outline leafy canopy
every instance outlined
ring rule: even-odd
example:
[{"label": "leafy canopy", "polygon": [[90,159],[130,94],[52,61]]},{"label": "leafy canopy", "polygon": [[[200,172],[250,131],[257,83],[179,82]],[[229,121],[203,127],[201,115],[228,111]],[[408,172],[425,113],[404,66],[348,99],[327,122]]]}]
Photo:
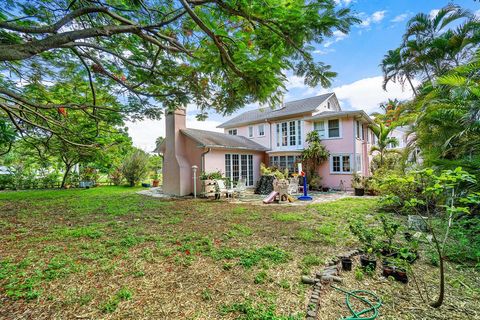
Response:
[{"label": "leafy canopy", "polygon": [[[278,103],[284,90],[285,71],[290,69],[297,75],[305,77],[306,84],[328,86],[335,74],[328,65],[313,59],[311,44],[321,42],[335,31],[348,32],[352,24],[359,22],[346,8],[336,9],[333,0],[308,1],[304,0],[174,0],[170,1],[76,0],[52,0],[16,1],[8,0],[0,13],[0,116],[10,122],[20,132],[32,127],[45,133],[62,137],[67,125],[56,118],[70,110],[86,113],[93,122],[105,112],[120,112],[124,118],[160,118],[165,108],[172,109],[192,103],[197,105],[199,118],[205,118],[209,109],[228,114],[248,103],[256,101],[272,104]],[[100,89],[106,90],[106,95],[98,93]]]}]

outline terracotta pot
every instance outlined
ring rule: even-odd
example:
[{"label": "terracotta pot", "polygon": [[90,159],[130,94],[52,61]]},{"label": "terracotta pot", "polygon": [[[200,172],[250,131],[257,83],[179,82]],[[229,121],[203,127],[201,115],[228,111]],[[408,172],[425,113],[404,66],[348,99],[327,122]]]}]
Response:
[{"label": "terracotta pot", "polygon": [[152,184],[153,186],[154,187],[158,187],[159,185],[159,180],[153,180]]},{"label": "terracotta pot", "polygon": [[406,270],[402,269],[396,269],[394,275],[393,275],[396,280],[403,283],[407,283],[408,282],[408,278]]}]

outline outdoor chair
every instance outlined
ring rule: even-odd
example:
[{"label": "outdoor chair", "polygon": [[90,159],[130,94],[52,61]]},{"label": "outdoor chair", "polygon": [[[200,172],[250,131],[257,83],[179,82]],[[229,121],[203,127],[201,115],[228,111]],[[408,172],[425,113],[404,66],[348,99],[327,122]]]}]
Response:
[{"label": "outdoor chair", "polygon": [[299,188],[298,177],[294,177],[289,179],[289,184],[288,193],[291,194],[297,194],[299,192]]},{"label": "outdoor chair", "polygon": [[242,178],[240,178],[237,182],[236,186],[234,189],[236,193],[237,193],[239,198],[244,196],[244,195],[246,191],[246,180]]},{"label": "outdoor chair", "polygon": [[228,198],[233,196],[234,190],[232,189],[228,189],[225,184],[224,180],[215,180],[216,186],[217,184],[218,190],[215,192],[219,194],[219,198],[220,197],[223,195],[224,195]]}]

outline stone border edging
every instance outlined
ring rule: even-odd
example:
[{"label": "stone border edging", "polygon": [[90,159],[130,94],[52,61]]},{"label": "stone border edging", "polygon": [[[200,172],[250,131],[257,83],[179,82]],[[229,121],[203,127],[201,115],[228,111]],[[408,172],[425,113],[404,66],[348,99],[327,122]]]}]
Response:
[{"label": "stone border edging", "polygon": [[320,293],[323,287],[322,284],[328,284],[332,282],[337,282],[341,283],[343,281],[339,274],[341,268],[338,264],[342,258],[351,258],[356,255],[357,255],[361,252],[355,249],[341,254],[332,259],[326,262],[326,266],[320,271],[315,273],[315,278],[305,277],[307,276],[302,276],[302,282],[308,284],[312,284],[313,288],[310,297],[307,307],[306,320],[316,320],[318,315]]}]

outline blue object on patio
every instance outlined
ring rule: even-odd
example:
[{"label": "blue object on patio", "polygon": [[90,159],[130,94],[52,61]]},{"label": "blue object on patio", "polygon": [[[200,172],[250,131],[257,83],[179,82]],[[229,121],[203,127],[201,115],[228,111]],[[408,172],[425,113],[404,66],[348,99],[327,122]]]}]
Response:
[{"label": "blue object on patio", "polygon": [[151,184],[149,183],[142,183],[142,185],[141,183],[142,187],[149,188],[151,187]]},{"label": "blue object on patio", "polygon": [[307,191],[307,180],[306,176],[302,171],[303,175],[303,196],[299,196],[298,199],[298,200],[303,201],[312,201],[313,199],[312,197],[308,196]]}]

